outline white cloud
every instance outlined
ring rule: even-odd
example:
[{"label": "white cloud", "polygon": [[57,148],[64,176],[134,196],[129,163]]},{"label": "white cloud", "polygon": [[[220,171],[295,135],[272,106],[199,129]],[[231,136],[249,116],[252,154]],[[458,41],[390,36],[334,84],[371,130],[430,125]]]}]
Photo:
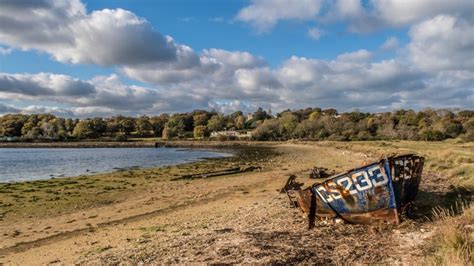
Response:
[{"label": "white cloud", "polygon": [[5,94],[18,94],[32,96],[44,95],[57,96],[75,96],[86,95],[94,93],[94,87],[89,83],[64,75],[45,73],[40,73],[32,75],[30,74],[16,74],[0,73],[0,93]]},{"label": "white cloud", "polygon": [[[382,12],[385,8],[404,2],[383,1],[370,3],[371,9],[363,8],[359,1],[324,3],[329,10],[320,21],[330,23],[332,19],[343,19],[349,21],[354,30],[367,30],[371,20],[387,25],[397,26],[421,19],[409,31],[410,42],[397,57],[379,61],[372,51],[362,49],[341,54],[330,60],[292,56],[275,67],[270,67],[263,58],[244,51],[229,51],[215,48],[196,52],[190,47],[176,43],[171,37],[162,35],[154,30],[148,22],[132,13],[121,9],[95,11],[88,14],[79,1],[14,1],[4,2],[0,11],[0,43],[20,49],[34,49],[51,54],[57,61],[112,66],[118,66],[119,71],[129,78],[147,83],[149,87],[124,84],[118,75],[102,76],[87,80],[80,80],[69,76],[48,73],[26,74],[0,73],[0,99],[6,101],[39,101],[24,112],[45,111],[69,113],[75,116],[155,114],[162,112],[187,111],[198,108],[213,108],[227,112],[240,108],[252,108],[260,106],[278,111],[288,108],[300,108],[306,106],[334,107],[344,111],[356,108],[369,111],[386,110],[392,108],[421,108],[425,106],[441,107],[445,106],[466,107],[472,106],[474,77],[474,50],[473,21],[465,17],[464,13],[439,15],[424,19],[435,11],[418,11],[420,15],[391,19],[392,13]],[[320,3],[316,1],[304,2],[310,6],[302,7],[300,0],[291,5],[286,1],[255,1],[239,14],[239,19],[250,22],[262,30],[268,30],[281,20],[314,19],[320,11]],[[396,49],[400,44],[393,36],[382,45],[381,49]],[[449,4],[443,4],[448,12],[456,12],[464,2],[456,0]],[[0,110],[19,111],[23,109],[12,105],[0,105]],[[54,103],[61,107],[54,108]]]},{"label": "white cloud", "polygon": [[108,107],[94,106],[89,106],[85,107],[81,107],[71,108],[71,111],[75,117],[110,117],[118,114],[116,110]]},{"label": "white cloud", "polygon": [[30,114],[47,113],[56,115],[62,117],[69,117],[74,116],[74,112],[71,110],[64,108],[47,106],[35,105],[30,105],[18,111],[24,114]]},{"label": "white cloud", "polygon": [[364,49],[360,49],[360,50],[354,52],[344,53],[337,56],[337,60],[344,61],[351,61],[360,62],[369,61],[372,57],[372,53]]},{"label": "white cloud", "polygon": [[400,27],[410,25],[440,14],[445,14],[458,15],[468,19],[473,19],[472,13],[474,6],[471,0],[419,0],[415,1],[409,0],[370,0],[365,3],[361,0],[310,0],[290,2],[286,1],[256,0],[249,5],[241,9],[237,15],[237,19],[244,22],[249,23],[261,32],[270,30],[274,26],[280,21],[290,21],[294,20],[317,21],[321,23],[335,23],[343,21],[348,22],[348,30],[354,32],[368,32],[385,27]]},{"label": "white cloud", "polygon": [[375,14],[381,18],[388,24],[394,26],[402,26],[411,24],[439,14],[463,14],[472,17],[472,13],[474,6],[473,2],[470,0],[451,0],[447,1],[443,0],[419,0],[415,1],[407,0],[372,0]]},{"label": "white cloud", "polygon": [[214,49],[208,49],[204,50],[202,55],[210,59],[214,59],[218,62],[226,66],[231,66],[237,68],[253,68],[262,66],[266,65],[265,60],[261,57],[257,57],[247,52],[237,51],[229,51],[221,49],[217,49],[213,48]]},{"label": "white cloud", "polygon": [[410,30],[409,34],[412,40],[408,47],[412,61],[422,69],[428,71],[451,70],[468,70],[472,71],[474,68],[474,25],[465,20],[446,15],[439,15],[431,19],[424,21],[416,25]]},{"label": "white cloud", "polygon": [[231,113],[238,111],[242,111],[244,113],[248,113],[253,112],[259,107],[257,106],[250,106],[246,104],[239,100],[227,101],[221,101],[217,100],[215,101],[211,101],[209,104],[209,108],[213,109],[219,112],[228,114]]},{"label": "white cloud", "polygon": [[[159,94],[156,90],[135,86],[128,86],[122,83],[116,75],[106,76],[108,77],[100,76],[88,81],[84,81],[73,78],[69,76],[46,73],[30,74],[18,74],[0,73],[0,99],[9,100],[27,100],[48,101],[80,107],[93,107],[110,108],[114,110],[126,110],[135,112],[152,108],[163,96]],[[31,108],[31,110],[40,110]]]},{"label": "white cloud", "polygon": [[87,14],[84,5],[77,0],[73,1],[48,1],[44,0],[35,2],[28,1],[2,2],[0,6],[0,43],[25,50],[35,49],[50,54],[55,60],[66,63],[82,63],[106,66],[121,65],[133,65],[175,61],[178,55],[184,48],[174,42],[171,38],[154,31],[152,27],[145,19],[137,17],[134,13],[121,9],[103,9]]},{"label": "white cloud", "polygon": [[321,5],[321,1],[317,0],[253,0],[250,5],[240,10],[236,17],[238,20],[250,23],[260,32],[264,32],[269,30],[277,24],[279,20],[304,20],[311,19],[319,13]]},{"label": "white cloud", "polygon": [[[149,65],[134,67],[124,67],[123,72],[130,77],[141,81],[158,85],[166,84],[185,83],[193,82],[192,86],[198,88],[200,85],[208,87],[218,83],[224,84],[230,82],[235,72],[239,69],[246,69],[262,67],[267,65],[263,58],[254,56],[247,52],[235,51],[228,51],[220,49],[206,49],[201,54],[193,63],[182,66],[177,64],[155,65]],[[184,62],[184,59],[177,62]],[[196,55],[192,51],[192,56]]]}]

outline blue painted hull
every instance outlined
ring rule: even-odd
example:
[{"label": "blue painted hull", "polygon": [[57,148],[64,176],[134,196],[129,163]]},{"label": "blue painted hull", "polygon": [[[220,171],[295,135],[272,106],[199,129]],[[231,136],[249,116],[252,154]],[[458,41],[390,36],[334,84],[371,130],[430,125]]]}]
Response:
[{"label": "blue painted hull", "polygon": [[401,221],[399,214],[405,206],[415,199],[421,179],[424,158],[410,154],[393,157],[389,157],[381,160],[334,176],[321,183],[315,184],[305,190],[291,189],[286,192],[302,210],[309,215],[310,223],[314,223],[316,217],[323,218],[340,218],[348,222],[357,223],[371,223],[379,221],[397,224]]}]

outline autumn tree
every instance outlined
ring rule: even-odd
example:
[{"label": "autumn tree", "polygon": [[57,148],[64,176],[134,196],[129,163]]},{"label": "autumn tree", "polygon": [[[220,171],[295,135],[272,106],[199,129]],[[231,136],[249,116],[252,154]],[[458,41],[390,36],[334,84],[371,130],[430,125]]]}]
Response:
[{"label": "autumn tree", "polygon": [[225,125],[225,120],[224,116],[220,115],[214,115],[209,120],[207,126],[208,129],[212,131],[220,131],[224,129]]},{"label": "autumn tree", "polygon": [[90,121],[88,120],[80,120],[76,125],[73,131],[73,136],[75,136],[77,138],[81,139],[93,137],[95,135],[90,124]]},{"label": "autumn tree", "polygon": [[152,129],[153,132],[156,137],[161,137],[164,128],[169,119],[169,115],[167,114],[161,114],[163,115],[152,117],[151,116],[150,121]]},{"label": "autumn tree", "polygon": [[195,139],[201,139],[209,136],[209,133],[206,127],[202,125],[199,125],[194,128],[193,134]]}]

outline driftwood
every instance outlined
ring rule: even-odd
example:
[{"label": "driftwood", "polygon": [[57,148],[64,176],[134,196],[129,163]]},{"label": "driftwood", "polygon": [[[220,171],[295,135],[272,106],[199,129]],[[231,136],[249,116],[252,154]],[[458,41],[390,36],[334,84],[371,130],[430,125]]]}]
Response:
[{"label": "driftwood", "polygon": [[234,174],[246,172],[249,172],[257,170],[261,170],[261,166],[251,166],[243,168],[239,167],[230,168],[222,170],[214,171],[203,173],[191,174],[187,175],[183,175],[172,179],[173,180],[192,179],[205,178],[221,176]]}]

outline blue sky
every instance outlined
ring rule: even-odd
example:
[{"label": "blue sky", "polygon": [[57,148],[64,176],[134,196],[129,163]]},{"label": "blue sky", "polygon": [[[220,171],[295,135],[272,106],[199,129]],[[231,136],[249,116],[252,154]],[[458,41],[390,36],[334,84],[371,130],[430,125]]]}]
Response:
[{"label": "blue sky", "polygon": [[[473,5],[470,1],[456,0],[449,2],[437,0],[416,2],[401,0],[369,1],[281,0],[227,1],[157,1],[133,0],[111,1],[64,1],[42,0],[32,5],[10,1],[0,3],[0,19],[6,22],[0,25],[0,112],[50,112],[65,116],[83,116],[127,114],[133,115],[188,111],[194,108],[214,109],[227,113],[239,109],[250,111],[260,106],[278,111],[290,108],[303,108],[309,106],[334,107],[342,111],[357,109],[369,111],[388,111],[400,108],[422,109],[426,107],[445,108],[473,108],[473,64],[474,58]],[[32,31],[21,30],[25,26]]]}]

